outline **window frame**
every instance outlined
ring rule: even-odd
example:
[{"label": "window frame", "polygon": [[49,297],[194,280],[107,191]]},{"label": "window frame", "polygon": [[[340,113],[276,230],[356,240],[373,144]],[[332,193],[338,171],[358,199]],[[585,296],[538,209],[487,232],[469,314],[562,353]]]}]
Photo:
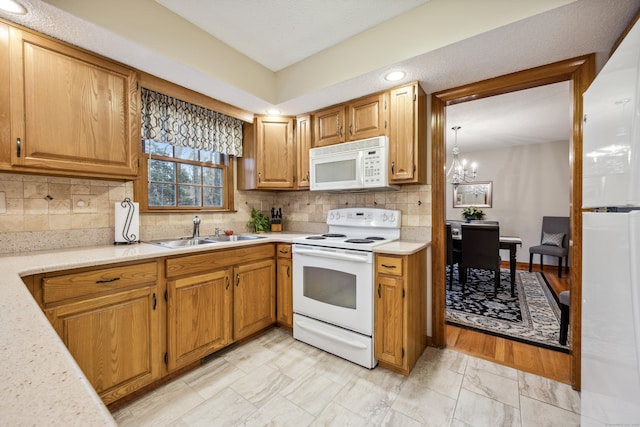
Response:
[{"label": "window frame", "polygon": [[[176,213],[219,212],[235,212],[234,207],[234,156],[222,154],[224,160],[224,164],[220,164],[189,160],[146,153],[143,148],[145,143],[141,140],[140,148],[141,154],[140,177],[135,184],[135,189],[138,194],[140,212],[153,213]],[[202,166],[212,166],[223,169],[223,178],[224,182],[223,191],[223,198],[225,202],[222,207],[206,206],[149,206],[148,201],[148,194],[149,174],[148,163],[149,159],[154,160],[168,161],[178,164],[184,164]]]}]

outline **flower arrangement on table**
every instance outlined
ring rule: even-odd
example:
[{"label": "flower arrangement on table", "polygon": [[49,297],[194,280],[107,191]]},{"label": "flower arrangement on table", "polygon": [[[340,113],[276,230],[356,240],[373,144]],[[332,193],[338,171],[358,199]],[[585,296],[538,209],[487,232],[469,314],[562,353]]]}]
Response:
[{"label": "flower arrangement on table", "polygon": [[469,206],[464,208],[462,212],[462,216],[468,221],[472,220],[482,220],[485,214],[481,209],[474,206]]}]

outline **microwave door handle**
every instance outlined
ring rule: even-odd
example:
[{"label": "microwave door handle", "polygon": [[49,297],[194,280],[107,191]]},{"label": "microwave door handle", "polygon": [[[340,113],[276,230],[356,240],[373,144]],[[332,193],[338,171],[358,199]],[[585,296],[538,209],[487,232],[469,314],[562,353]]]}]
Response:
[{"label": "microwave door handle", "polygon": [[342,253],[329,252],[320,250],[300,249],[296,249],[294,253],[303,255],[307,255],[340,260],[345,260],[364,263],[368,262],[367,258],[355,255],[346,254]]}]

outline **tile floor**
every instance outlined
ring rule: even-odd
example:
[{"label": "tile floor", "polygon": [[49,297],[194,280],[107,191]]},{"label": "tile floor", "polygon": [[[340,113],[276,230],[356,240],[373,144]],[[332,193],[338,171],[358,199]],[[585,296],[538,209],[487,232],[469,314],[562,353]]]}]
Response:
[{"label": "tile floor", "polygon": [[427,349],[408,378],[381,368],[369,370],[295,340],[285,330],[274,328],[258,338],[212,359],[197,369],[157,389],[113,413],[120,426],[365,426],[580,426],[580,397],[570,386],[450,350]]}]

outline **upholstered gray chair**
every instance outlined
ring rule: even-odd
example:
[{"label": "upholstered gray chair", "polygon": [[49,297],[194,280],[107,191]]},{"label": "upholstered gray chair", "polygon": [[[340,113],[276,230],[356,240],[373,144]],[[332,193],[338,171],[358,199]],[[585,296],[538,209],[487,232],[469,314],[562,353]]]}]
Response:
[{"label": "upholstered gray chair", "polygon": [[477,224],[462,224],[462,258],[459,265],[463,291],[466,285],[467,273],[469,268],[476,268],[494,271],[494,294],[497,294],[497,289],[500,282],[500,264],[501,260],[499,254],[499,227],[495,225]]},{"label": "upholstered gray chair", "polygon": [[529,248],[530,255],[529,270],[531,273],[534,254],[540,254],[540,270],[543,271],[543,257],[546,255],[558,258],[558,277],[562,278],[562,260],[565,259],[565,270],[568,274],[568,260],[569,248],[570,226],[570,217],[564,217],[544,216],[543,219],[541,234],[541,244]]},{"label": "upholstered gray chair", "polygon": [[449,269],[449,274],[448,285],[450,289],[453,282],[453,275],[454,265],[459,263],[461,259],[461,251],[459,248],[455,248],[454,245],[452,235],[452,228],[450,223],[446,223],[447,252],[447,266]]}]

